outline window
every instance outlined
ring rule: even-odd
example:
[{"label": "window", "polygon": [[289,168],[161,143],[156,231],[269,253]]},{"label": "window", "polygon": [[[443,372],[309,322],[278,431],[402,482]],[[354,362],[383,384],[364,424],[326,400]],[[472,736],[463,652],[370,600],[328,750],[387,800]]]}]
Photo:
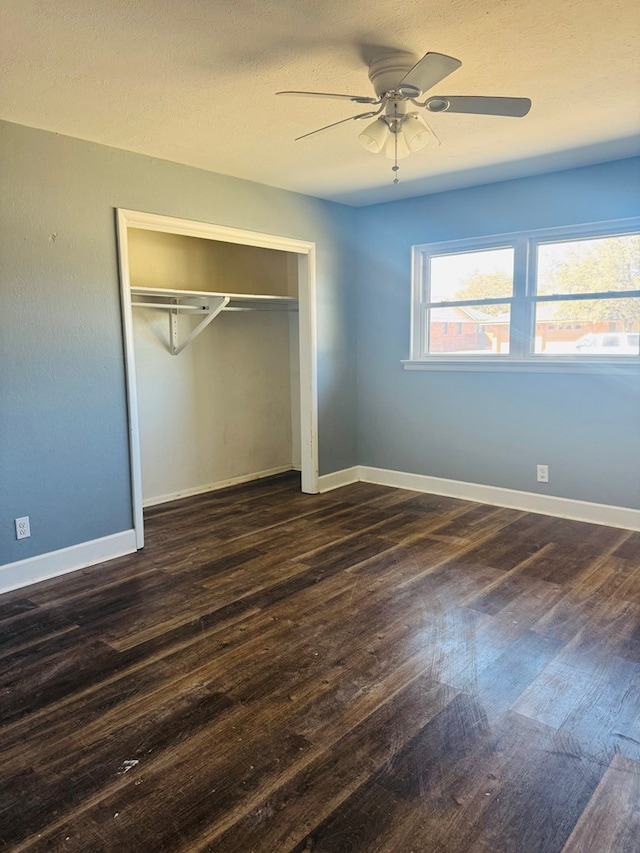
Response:
[{"label": "window", "polygon": [[503,247],[489,249],[424,255],[423,259],[427,298],[422,307],[425,350],[428,354],[474,355],[487,355],[509,351],[510,314],[513,291],[514,247]]},{"label": "window", "polygon": [[[535,330],[534,353],[544,355],[557,354],[626,356],[639,354],[638,348],[633,346],[627,333],[639,332],[640,326],[640,233],[600,237],[587,237],[575,240],[537,242],[536,247],[536,262],[534,316]],[[551,332],[546,321],[551,318],[565,320],[563,334]],[[586,336],[595,339],[595,344],[584,346]],[[588,331],[585,336],[576,333],[580,326]]]},{"label": "window", "polygon": [[640,365],[640,220],[510,235],[413,247],[412,353],[406,367],[424,366],[487,365],[537,369],[544,365],[584,365],[593,360]]}]

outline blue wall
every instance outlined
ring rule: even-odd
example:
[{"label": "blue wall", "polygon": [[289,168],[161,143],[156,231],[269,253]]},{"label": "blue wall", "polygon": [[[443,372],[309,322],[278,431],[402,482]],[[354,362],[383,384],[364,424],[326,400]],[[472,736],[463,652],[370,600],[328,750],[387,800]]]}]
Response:
[{"label": "blue wall", "polygon": [[[399,362],[409,357],[411,245],[640,215],[640,158],[373,206],[358,212],[358,459],[365,465],[640,509],[640,378],[597,374],[407,372]],[[535,465],[549,464],[551,482],[545,486],[535,483]]]},{"label": "blue wall", "polygon": [[[200,170],[9,123],[0,123],[1,199],[0,246],[0,565],[132,528],[125,386],[114,209],[123,207],[316,241],[318,268],[318,357],[320,473],[355,465],[355,296],[354,209]],[[16,542],[13,519],[27,514],[31,517],[32,538]]]}]

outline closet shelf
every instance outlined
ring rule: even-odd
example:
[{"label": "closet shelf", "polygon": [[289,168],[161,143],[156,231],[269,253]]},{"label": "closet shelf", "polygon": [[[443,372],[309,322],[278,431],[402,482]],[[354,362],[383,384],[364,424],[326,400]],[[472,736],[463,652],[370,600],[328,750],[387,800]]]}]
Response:
[{"label": "closet shelf", "polygon": [[[217,315],[224,311],[236,311],[275,310],[296,311],[298,307],[298,300],[292,297],[252,294],[245,294],[205,291],[178,290],[162,288],[131,287],[132,307],[154,308],[167,311],[169,315],[170,353],[176,356],[205,329]],[[201,314],[205,316],[180,345],[178,337],[178,314]]]}]

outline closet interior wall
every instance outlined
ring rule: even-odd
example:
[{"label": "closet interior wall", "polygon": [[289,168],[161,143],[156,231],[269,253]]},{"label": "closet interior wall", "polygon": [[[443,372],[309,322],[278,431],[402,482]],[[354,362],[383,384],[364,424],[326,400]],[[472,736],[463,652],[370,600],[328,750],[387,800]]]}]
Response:
[{"label": "closet interior wall", "polygon": [[[169,353],[169,313],[159,309],[135,307],[133,313],[142,476],[143,504],[147,506],[300,466],[300,417],[298,313],[285,310],[222,311],[177,357]],[[128,238],[131,287],[141,287],[298,297],[297,254],[281,251],[129,227]],[[178,326],[185,335],[201,318],[181,315]]]}]

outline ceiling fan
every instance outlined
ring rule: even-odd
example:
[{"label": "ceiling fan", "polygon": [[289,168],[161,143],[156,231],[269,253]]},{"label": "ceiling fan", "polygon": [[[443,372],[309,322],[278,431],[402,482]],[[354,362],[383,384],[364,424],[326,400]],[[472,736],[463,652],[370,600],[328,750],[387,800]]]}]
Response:
[{"label": "ceiling fan", "polygon": [[530,111],[531,100],[527,98],[468,96],[432,96],[420,101],[424,94],[461,66],[461,60],[439,53],[427,52],[417,63],[413,54],[402,52],[395,52],[381,56],[370,63],[368,75],[376,93],[376,97],[322,92],[282,91],[276,95],[331,98],[351,101],[355,104],[366,104],[377,108],[332,123],[297,137],[297,141],[349,121],[374,119],[359,136],[360,144],[373,153],[382,153],[393,161],[394,183],[398,183],[399,160],[429,145],[440,145],[438,139],[421,114],[415,111],[414,106],[435,113],[447,112],[498,116],[523,117]]}]

